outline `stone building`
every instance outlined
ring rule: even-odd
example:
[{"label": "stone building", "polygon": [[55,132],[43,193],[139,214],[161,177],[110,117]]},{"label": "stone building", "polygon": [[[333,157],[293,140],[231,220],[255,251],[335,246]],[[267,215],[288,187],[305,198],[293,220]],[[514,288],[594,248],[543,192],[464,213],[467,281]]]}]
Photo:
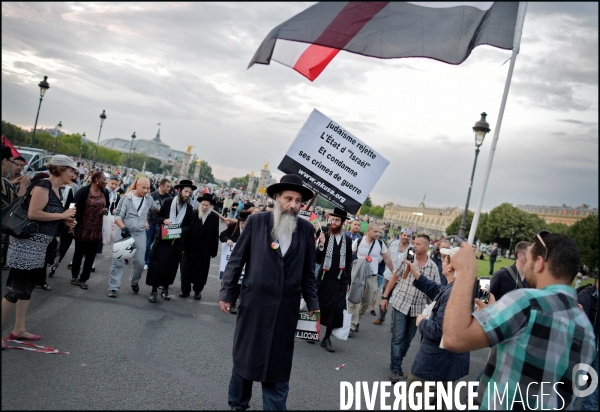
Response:
[{"label": "stone building", "polygon": [[456,207],[438,208],[427,208],[422,201],[417,208],[413,207],[389,204],[385,206],[383,220],[391,222],[395,225],[414,229],[419,233],[424,233],[429,235],[433,238],[439,238],[446,235],[445,228],[451,224],[454,219],[462,213]]},{"label": "stone building", "polygon": [[562,223],[568,226],[572,225],[578,221],[591,215],[598,215],[598,208],[589,208],[586,204],[579,207],[557,206],[546,206],[524,205],[517,205],[515,207],[525,212],[535,214],[547,223]]}]

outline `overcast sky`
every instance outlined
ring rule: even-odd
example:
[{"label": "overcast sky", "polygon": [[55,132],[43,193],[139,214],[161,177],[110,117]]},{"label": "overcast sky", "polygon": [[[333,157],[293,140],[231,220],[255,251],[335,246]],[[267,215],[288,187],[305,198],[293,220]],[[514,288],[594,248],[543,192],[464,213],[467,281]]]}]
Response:
[{"label": "overcast sky", "polygon": [[[486,110],[492,131],[485,139],[479,157],[470,205],[473,211],[480,195],[508,68],[511,52],[480,45],[463,64],[455,66],[427,59],[404,59],[382,60],[341,52],[314,83],[277,62],[245,68],[269,30],[310,6],[310,3],[2,3],[2,119],[28,129],[33,127],[39,98],[38,82],[46,75],[51,86],[42,103],[38,126],[53,128],[60,120],[66,133],[84,133],[93,140],[97,139],[100,112],[107,110],[101,139],[128,138],[134,130],[139,138],[153,138],[161,121],[161,139],[179,151],[192,144],[194,152],[212,166],[214,177],[225,180],[259,170],[267,160],[275,178],[282,176],[277,166],[314,107],[382,153],[391,162],[370,195],[378,205],[391,201],[415,207],[424,197],[427,207],[464,206],[474,157],[473,125]],[[484,212],[504,202],[515,204],[598,206],[598,3],[529,3],[521,44],[483,207]]]}]

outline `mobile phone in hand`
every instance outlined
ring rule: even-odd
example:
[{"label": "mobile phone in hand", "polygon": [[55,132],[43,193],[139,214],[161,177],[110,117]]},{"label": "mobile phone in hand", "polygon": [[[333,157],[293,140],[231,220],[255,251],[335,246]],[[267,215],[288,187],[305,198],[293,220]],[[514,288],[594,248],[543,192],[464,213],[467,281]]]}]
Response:
[{"label": "mobile phone in hand", "polygon": [[413,248],[414,247],[409,247],[406,258],[409,262],[414,263],[415,252]]},{"label": "mobile phone in hand", "polygon": [[70,203],[69,208],[69,209],[74,208],[75,208],[75,203]]}]

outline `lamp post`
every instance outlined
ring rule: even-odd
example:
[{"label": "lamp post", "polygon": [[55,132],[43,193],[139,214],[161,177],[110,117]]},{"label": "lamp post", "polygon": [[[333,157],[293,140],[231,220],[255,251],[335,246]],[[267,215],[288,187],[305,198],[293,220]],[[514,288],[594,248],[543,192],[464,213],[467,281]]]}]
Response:
[{"label": "lamp post", "polygon": [[55,127],[56,131],[56,136],[54,146],[54,150],[53,154],[54,156],[56,154],[56,150],[59,134],[62,128],[62,121],[59,121],[58,125]]},{"label": "lamp post", "polygon": [[100,117],[100,126],[98,138],[97,143],[95,150],[93,159],[92,170],[95,170],[96,159],[99,143],[102,127],[103,123],[107,117],[105,114],[105,110],[103,110],[102,114],[98,117]]},{"label": "lamp post", "polygon": [[487,113],[483,112],[481,115],[481,119],[473,125],[473,130],[475,134],[475,144],[476,148],[475,153],[475,157],[468,192],[466,203],[460,228],[459,232],[459,236],[464,237],[465,235],[466,226],[469,202],[471,193],[475,169],[476,168],[477,158],[480,151],[480,147],[482,144],[486,135],[490,130],[489,125],[486,120]]},{"label": "lamp post", "polygon": [[81,137],[81,142],[80,149],[79,160],[81,160],[82,154],[82,150],[84,142],[84,140],[86,137],[86,133],[84,132]]},{"label": "lamp post", "polygon": [[126,176],[129,167],[130,161],[131,152],[133,143],[135,138],[136,138],[136,134],[135,131],[134,131],[131,137],[132,139],[128,156],[126,168],[125,173]]},{"label": "lamp post", "polygon": [[38,85],[40,88],[40,99],[39,103],[35,122],[30,143],[30,147],[34,146],[33,145],[39,114],[40,109],[44,94],[50,87],[48,82],[47,81],[48,76],[44,76],[44,78]]}]

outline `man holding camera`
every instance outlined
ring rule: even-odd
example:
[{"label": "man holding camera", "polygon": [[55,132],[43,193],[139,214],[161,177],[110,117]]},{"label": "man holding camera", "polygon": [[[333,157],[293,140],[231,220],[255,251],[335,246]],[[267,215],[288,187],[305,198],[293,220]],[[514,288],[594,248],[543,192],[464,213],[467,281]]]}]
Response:
[{"label": "man holding camera", "polygon": [[[427,305],[427,296],[413,285],[415,279],[406,261],[412,258],[408,253],[406,259],[392,275],[382,297],[380,306],[382,310],[387,310],[389,300],[393,308],[393,333],[391,343],[391,370],[390,379],[392,383],[398,382],[401,378],[409,376],[402,371],[402,363],[417,330],[416,319],[424,310]],[[431,239],[426,235],[420,233],[413,242],[414,252],[413,262],[421,275],[438,284],[440,283],[440,276],[437,266],[427,255]],[[389,295],[393,288],[393,295]]]}]

